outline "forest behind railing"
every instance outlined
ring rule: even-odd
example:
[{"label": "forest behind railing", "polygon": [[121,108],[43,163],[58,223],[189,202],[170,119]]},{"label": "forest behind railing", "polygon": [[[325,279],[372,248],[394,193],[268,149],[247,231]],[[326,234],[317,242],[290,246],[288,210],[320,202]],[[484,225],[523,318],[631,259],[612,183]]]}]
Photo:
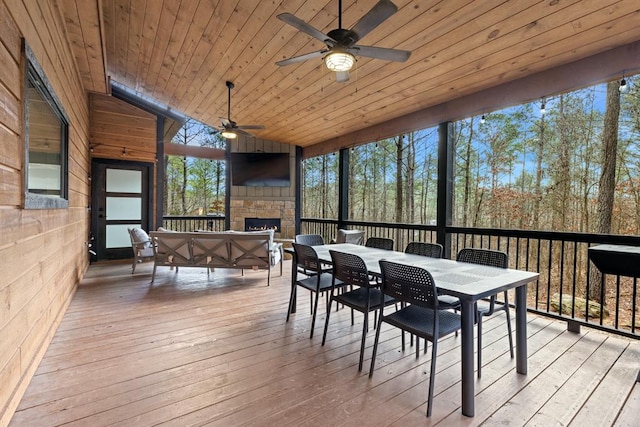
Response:
[{"label": "forest behind railing", "polygon": [[[468,227],[545,230],[623,234],[640,234],[640,93],[637,76],[626,78],[628,91],[620,92],[616,81],[457,121],[453,123],[453,192],[452,225]],[[437,200],[437,127],[353,147],[349,154],[349,220],[426,224],[435,224]],[[334,153],[304,160],[303,181],[302,216],[313,218],[338,218],[338,155]],[[602,217],[603,206],[612,213],[609,221]]]}]

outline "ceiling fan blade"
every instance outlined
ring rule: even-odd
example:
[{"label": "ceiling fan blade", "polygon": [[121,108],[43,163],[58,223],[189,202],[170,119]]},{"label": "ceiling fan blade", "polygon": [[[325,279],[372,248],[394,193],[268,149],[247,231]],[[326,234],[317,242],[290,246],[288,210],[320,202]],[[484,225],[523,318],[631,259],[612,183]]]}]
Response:
[{"label": "ceiling fan blade", "polygon": [[238,126],[234,129],[255,130],[263,130],[266,128],[262,125],[241,125],[243,126]]},{"label": "ceiling fan blade", "polygon": [[255,136],[250,133],[238,128],[234,128],[233,131],[234,132],[237,134],[243,135],[246,136],[253,137]]},{"label": "ceiling fan blade", "polygon": [[332,38],[311,26],[311,25],[289,13],[283,13],[278,15],[277,14],[277,18],[312,37],[324,42],[328,40],[335,42]]},{"label": "ceiling fan blade", "polygon": [[310,59],[322,56],[329,51],[326,49],[322,49],[324,50],[309,53],[294,57],[279,61],[274,64],[280,66],[284,66],[304,61]]},{"label": "ceiling fan blade", "polygon": [[355,24],[351,30],[356,33],[359,39],[361,39],[367,34],[391,16],[398,10],[395,4],[388,0],[381,0]]},{"label": "ceiling fan blade", "polygon": [[362,46],[356,45],[348,49],[353,54],[366,57],[398,62],[403,62],[407,61],[412,52],[403,50],[370,46]]},{"label": "ceiling fan blade", "polygon": [[336,81],[337,83],[341,83],[345,82],[349,80],[349,72],[347,71],[339,71],[337,72],[336,73]]}]

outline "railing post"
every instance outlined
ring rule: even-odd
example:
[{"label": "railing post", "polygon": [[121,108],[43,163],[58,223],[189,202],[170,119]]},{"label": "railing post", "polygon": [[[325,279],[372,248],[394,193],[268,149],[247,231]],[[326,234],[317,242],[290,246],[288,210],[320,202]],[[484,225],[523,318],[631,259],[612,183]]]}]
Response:
[{"label": "railing post", "polygon": [[439,123],[438,160],[437,199],[437,221],[436,228],[437,242],[444,246],[444,258],[451,258],[451,236],[447,232],[447,227],[451,225],[452,219],[453,170],[453,126],[452,122]]},{"label": "railing post", "polygon": [[300,222],[302,205],[301,201],[302,197],[302,149],[300,146],[296,146],[295,151],[295,164],[294,168],[295,174],[295,198],[294,231],[294,235],[301,234],[301,220]]},{"label": "railing post", "polygon": [[[165,193],[166,183],[164,145],[163,141],[164,137],[164,126],[166,119],[165,117],[158,115],[157,117],[156,132],[156,198],[156,214],[152,224],[150,224],[150,229],[156,230],[159,227],[164,226],[163,221],[163,215],[165,203]],[[150,190],[150,196],[154,195],[152,187]]]},{"label": "railing post", "polygon": [[231,174],[230,161],[231,145],[228,141],[225,145],[225,210],[225,222],[224,229],[228,231],[231,227],[230,225],[231,193]]},{"label": "railing post", "polygon": [[339,164],[338,189],[339,193],[338,206],[338,229],[345,228],[345,221],[349,219],[349,171],[350,149],[346,148],[339,151]]}]

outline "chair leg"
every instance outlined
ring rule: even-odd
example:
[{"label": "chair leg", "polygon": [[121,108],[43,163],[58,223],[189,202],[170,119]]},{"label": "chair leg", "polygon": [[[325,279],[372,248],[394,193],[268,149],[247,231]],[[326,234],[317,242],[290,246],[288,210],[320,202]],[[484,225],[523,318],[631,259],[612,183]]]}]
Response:
[{"label": "chair leg", "polygon": [[290,315],[293,309],[294,300],[295,296],[295,288],[292,288],[289,301],[288,310],[286,320],[287,323],[289,321]]},{"label": "chair leg", "polygon": [[135,272],[136,267],[137,263],[137,261],[134,257],[134,260],[132,264],[132,274],[136,273]]},{"label": "chair leg", "polygon": [[360,352],[359,363],[358,372],[362,371],[363,362],[365,345],[367,330],[368,332],[368,314],[370,313],[366,312],[368,313],[364,313],[364,318],[362,335],[361,342]]},{"label": "chair leg", "polygon": [[313,308],[312,319],[311,329],[310,334],[310,340],[313,336],[315,325],[316,315],[317,311],[318,301],[320,297],[320,295],[319,291],[315,291],[315,300]]},{"label": "chair leg", "polygon": [[153,283],[155,278],[155,275],[157,266],[154,262],[153,272],[152,273],[151,283]]},{"label": "chair leg", "polygon": [[[370,379],[372,377],[375,366],[375,362],[377,351],[382,320],[382,316],[379,316],[377,325],[376,330],[374,344],[372,352],[372,356],[371,361],[369,375]],[[402,329],[402,336],[404,342],[404,332]],[[403,344],[403,348],[404,350],[404,346]]]},{"label": "chair leg", "polygon": [[332,294],[329,299],[329,304],[326,313],[326,317],[324,331],[323,333],[322,344],[320,345],[324,346],[326,339],[327,332],[328,328],[331,310],[331,306],[333,301],[332,296]]},{"label": "chair leg", "polygon": [[432,343],[432,349],[431,364],[429,384],[428,398],[427,413],[427,417],[430,417],[432,413],[432,404],[435,380],[436,367],[437,347],[437,340],[435,337]]}]

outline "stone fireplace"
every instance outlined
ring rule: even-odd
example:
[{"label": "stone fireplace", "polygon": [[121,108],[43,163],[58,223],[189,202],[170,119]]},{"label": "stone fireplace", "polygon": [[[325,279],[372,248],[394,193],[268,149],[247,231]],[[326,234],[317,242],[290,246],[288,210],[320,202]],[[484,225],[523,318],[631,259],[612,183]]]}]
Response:
[{"label": "stone fireplace", "polygon": [[[278,230],[275,235],[277,239],[293,239],[295,235],[295,146],[240,136],[231,142],[230,152],[257,152],[290,153],[290,168],[291,182],[289,187],[271,187],[231,186],[229,214],[230,222],[230,229],[239,231],[247,229],[247,220],[250,224],[254,220],[279,219]],[[264,227],[265,224],[258,224],[257,227]],[[273,227],[274,224],[266,224],[267,227]]]}]

